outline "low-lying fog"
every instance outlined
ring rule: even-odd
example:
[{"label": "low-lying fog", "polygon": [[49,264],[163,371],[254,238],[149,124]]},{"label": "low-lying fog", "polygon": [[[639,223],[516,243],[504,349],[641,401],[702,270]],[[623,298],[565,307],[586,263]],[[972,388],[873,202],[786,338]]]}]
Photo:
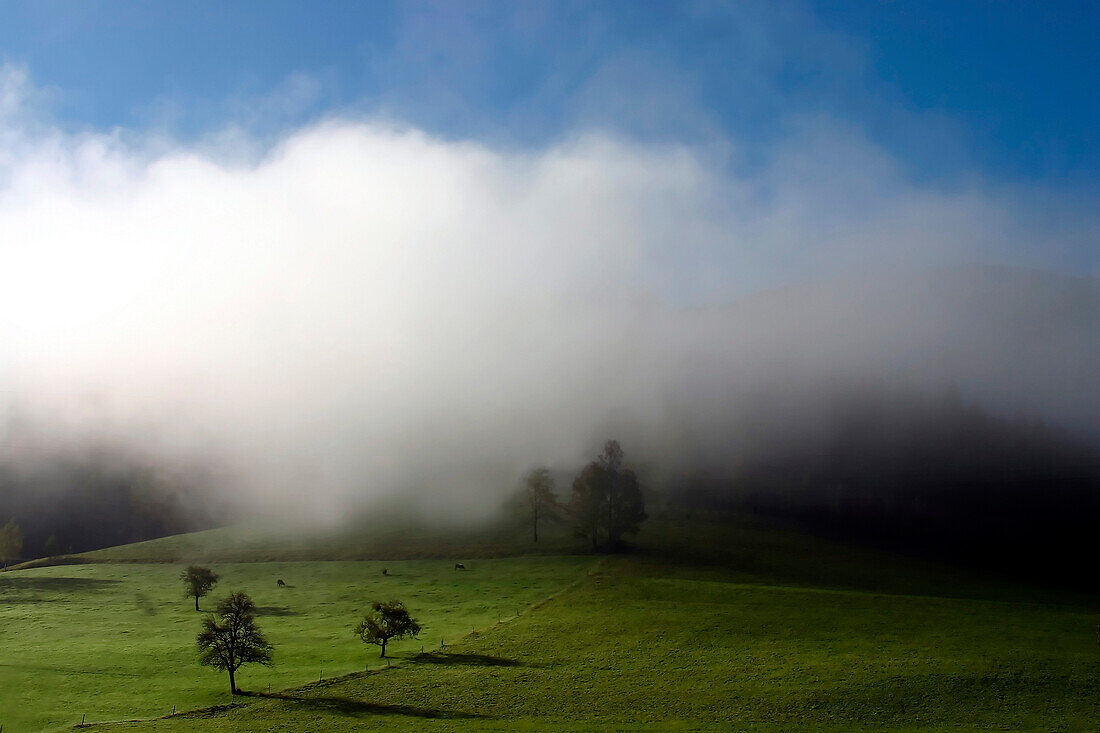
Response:
[{"label": "low-lying fog", "polygon": [[738,174],[734,152],[640,143],[595,130],[538,150],[499,149],[368,119],[333,119],[292,132],[270,146],[238,132],[188,145],[154,137],[64,132],[35,117],[21,101],[25,82],[8,69],[0,106],[0,457],[16,466],[87,446],[126,450],[167,466],[205,467],[216,490],[254,509],[334,518],[352,502],[406,491],[436,515],[456,517],[486,512],[532,463],[571,468],[590,458],[611,435],[658,480],[686,462],[729,461],[765,394],[774,435],[790,441],[828,425],[832,387],[843,393],[864,383],[920,390],[950,388],[996,412],[1034,414],[1094,440],[1100,433],[1100,288],[1095,277],[1062,275],[1067,253],[1100,233],[1095,216],[1058,202],[1052,192],[972,184],[949,191],[910,183],[889,157],[853,130],[813,121],[795,132],[758,171]]}]

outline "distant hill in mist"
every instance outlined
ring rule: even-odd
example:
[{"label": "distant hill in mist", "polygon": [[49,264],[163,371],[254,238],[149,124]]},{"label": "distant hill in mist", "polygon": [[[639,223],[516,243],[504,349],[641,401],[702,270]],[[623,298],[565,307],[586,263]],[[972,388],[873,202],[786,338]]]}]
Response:
[{"label": "distant hill in mist", "polygon": [[[873,274],[764,292],[721,306],[657,309],[639,319],[635,365],[622,392],[628,400],[648,402],[644,410],[591,425],[591,446],[617,436],[651,488],[667,495],[675,506],[732,509],[789,517],[823,530],[885,541],[925,551],[1039,565],[1060,554],[1067,569],[1100,517],[1100,280],[1027,270],[975,266],[964,268]],[[234,492],[201,465],[183,473],[118,452],[52,446],[43,437],[30,454],[0,450],[0,523],[13,517],[27,528],[27,556],[36,555],[49,535],[55,533],[63,550],[80,551],[225,523],[263,507],[261,486],[235,507]],[[468,502],[494,503],[514,485],[495,485],[519,463],[541,460],[505,446],[497,451],[480,440],[477,460],[497,461],[475,481],[444,461],[407,493],[410,502],[447,491],[448,507],[466,496],[456,487],[473,486]],[[431,445],[408,448],[407,455],[434,458]],[[567,478],[581,465],[553,465],[556,473]],[[614,388],[616,373],[600,376]],[[542,434],[552,434],[553,425],[539,424]]]},{"label": "distant hill in mist", "polygon": [[115,452],[54,449],[20,457],[18,462],[0,459],[0,521],[14,519],[25,531],[23,557],[32,558],[44,555],[46,540],[53,535],[60,553],[80,552],[215,526],[230,518],[226,502],[218,497],[200,471],[183,473]]},{"label": "distant hill in mist", "polygon": [[[676,478],[668,498],[675,506],[742,511],[797,520],[809,528],[933,554],[1063,576],[1080,573],[1095,555],[1093,537],[1100,518],[1100,451],[1092,442],[1033,418],[997,416],[961,399],[955,391],[933,394],[865,386],[855,393],[836,397],[830,423],[802,441],[754,443],[731,446],[729,463],[685,472]],[[757,426],[768,431],[769,416],[761,415]]]},{"label": "distant hill in mist", "polygon": [[[926,552],[1074,577],[1094,554],[1090,540],[1100,517],[1100,280],[1005,268],[973,267],[806,286],[759,294],[738,304],[694,314],[715,350],[715,360],[695,362],[699,375],[682,380],[695,391],[675,405],[682,430],[674,435],[678,470],[664,478],[674,503],[687,507],[718,507],[791,518],[813,528]],[[737,386],[719,392],[718,383]],[[719,354],[737,343],[726,359]],[[731,372],[716,373],[719,362]]]}]

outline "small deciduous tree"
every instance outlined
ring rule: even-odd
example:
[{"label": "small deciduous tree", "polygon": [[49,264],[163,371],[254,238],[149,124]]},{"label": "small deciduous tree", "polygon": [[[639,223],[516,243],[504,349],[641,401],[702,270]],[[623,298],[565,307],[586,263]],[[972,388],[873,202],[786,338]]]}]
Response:
[{"label": "small deciduous tree", "polygon": [[524,481],[526,492],[525,499],[532,523],[533,541],[537,544],[540,520],[553,515],[558,505],[554,489],[554,482],[547,467],[542,466],[532,469],[526,476]]},{"label": "small deciduous tree", "polygon": [[272,660],[272,647],[255,624],[255,604],[244,592],[235,592],[218,603],[214,614],[204,617],[197,641],[202,665],[228,672],[231,694],[236,694],[235,673],[245,663],[258,663],[270,667]]},{"label": "small deciduous tree", "polygon": [[199,599],[209,593],[218,582],[219,576],[210,568],[192,565],[181,572],[180,578],[184,585],[184,598],[194,597],[195,601],[195,610],[199,611]]},{"label": "small deciduous tree", "polygon": [[0,563],[6,565],[20,559],[22,554],[24,535],[22,528],[12,518],[0,531]]},{"label": "small deciduous tree", "polygon": [[391,640],[418,636],[421,627],[410,615],[402,601],[392,600],[388,602],[373,602],[371,610],[356,627],[355,632],[364,644],[374,644],[381,647],[380,657],[386,657],[386,645]]}]

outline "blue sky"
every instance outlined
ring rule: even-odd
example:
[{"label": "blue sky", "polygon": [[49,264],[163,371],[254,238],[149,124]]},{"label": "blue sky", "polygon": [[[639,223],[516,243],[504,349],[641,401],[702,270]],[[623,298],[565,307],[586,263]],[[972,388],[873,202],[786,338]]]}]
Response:
[{"label": "blue sky", "polygon": [[800,117],[823,114],[850,125],[890,152],[914,179],[945,183],[974,173],[994,180],[1033,181],[1092,192],[1100,178],[1100,96],[1098,92],[1100,4],[1085,2],[1031,2],[587,3],[199,2],[0,2],[0,60],[25,67],[37,88],[47,90],[52,119],[74,128],[163,128],[186,138],[238,122],[262,134],[337,112],[383,114],[447,137],[484,139],[517,146],[541,146],[585,127],[609,128],[639,138],[690,141],[720,138],[736,142],[740,165],[751,166]]}]

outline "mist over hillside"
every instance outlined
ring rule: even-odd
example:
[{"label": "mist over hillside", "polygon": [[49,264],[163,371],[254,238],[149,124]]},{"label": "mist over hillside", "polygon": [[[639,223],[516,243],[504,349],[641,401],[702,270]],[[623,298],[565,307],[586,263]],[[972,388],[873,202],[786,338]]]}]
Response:
[{"label": "mist over hillside", "polygon": [[[349,429],[340,439],[345,460],[362,444],[360,469],[339,476],[340,492],[325,494],[346,511],[396,501],[441,522],[489,518],[528,467],[545,461],[564,477],[579,468],[609,435],[620,439],[649,486],[685,506],[731,508],[812,519],[816,526],[868,536],[936,535],[938,549],[1050,537],[1096,518],[1100,469],[1096,449],[1100,426],[1100,393],[1093,370],[1100,361],[1100,286],[1095,279],[1010,268],[972,266],[915,270],[831,280],[759,293],[720,307],[672,307],[651,301],[583,311],[554,310],[477,337],[492,350],[449,374],[450,391],[424,384],[416,429],[378,437],[397,452],[382,457],[355,418],[330,427]],[[53,413],[38,411],[32,395],[21,395],[6,425],[5,514],[28,520],[34,547],[58,526],[83,550],[287,509],[256,477],[291,462],[302,493],[333,477],[319,455],[316,477],[303,470],[302,453],[263,456],[260,469],[233,463],[239,440],[197,452],[145,439],[132,439],[124,432],[86,432],[96,415],[117,419],[100,401],[75,412],[52,395]],[[352,381],[342,404],[335,393],[327,410],[351,411],[362,406]],[[319,416],[309,411],[285,415],[290,421]],[[438,396],[439,414],[422,398]],[[410,363],[413,374],[434,366]]]},{"label": "mist over hillside", "polygon": [[8,458],[0,462],[0,519],[14,519],[24,532],[23,557],[30,558],[51,554],[80,552],[201,529],[241,518],[233,504],[219,493],[216,477],[207,469],[197,466],[184,470],[106,448],[66,448],[42,442],[32,457]]},{"label": "mist over hillside", "polygon": [[[638,139],[612,130],[582,129],[534,149],[440,136],[372,116],[337,114],[262,140],[243,131],[186,143],[156,135],[77,132],[58,126],[37,106],[40,96],[24,70],[3,66],[0,114],[0,383],[0,452],[8,494],[0,518],[68,506],[45,498],[103,493],[105,508],[139,484],[173,497],[163,526],[141,520],[127,537],[272,513],[325,524],[374,503],[398,501],[442,523],[486,520],[532,464],[569,476],[615,436],[655,490],[675,490],[685,474],[726,474],[751,462],[818,450],[850,422],[844,415],[880,391],[902,433],[917,402],[952,390],[993,417],[1040,419],[1085,443],[1100,439],[1100,321],[1096,277],[1063,259],[1100,232],[1093,212],[1038,187],[971,180],[946,188],[921,184],[860,130],[827,119],[791,125],[752,167],[708,144]],[[114,521],[90,511],[89,523]]]}]

